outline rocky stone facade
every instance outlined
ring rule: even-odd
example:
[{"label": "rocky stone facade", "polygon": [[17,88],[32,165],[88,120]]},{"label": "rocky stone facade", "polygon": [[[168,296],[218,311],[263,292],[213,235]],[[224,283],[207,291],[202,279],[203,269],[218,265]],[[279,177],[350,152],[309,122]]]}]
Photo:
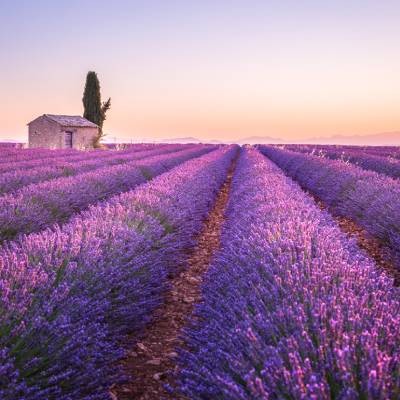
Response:
[{"label": "rocky stone facade", "polygon": [[83,150],[93,148],[94,141],[98,134],[99,129],[96,125],[81,117],[73,116],[56,116],[46,114],[37,118],[28,124],[29,136],[29,148],[35,148],[39,147],[43,148],[60,149],[71,148]]}]

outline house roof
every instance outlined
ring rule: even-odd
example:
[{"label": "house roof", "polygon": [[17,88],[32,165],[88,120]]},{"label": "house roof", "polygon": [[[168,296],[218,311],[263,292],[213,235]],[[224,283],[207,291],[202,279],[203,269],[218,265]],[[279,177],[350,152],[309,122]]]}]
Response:
[{"label": "house roof", "polygon": [[45,117],[59,124],[64,127],[89,127],[98,128],[98,126],[85,118],[78,116],[59,115],[47,114],[43,114],[43,117]]}]

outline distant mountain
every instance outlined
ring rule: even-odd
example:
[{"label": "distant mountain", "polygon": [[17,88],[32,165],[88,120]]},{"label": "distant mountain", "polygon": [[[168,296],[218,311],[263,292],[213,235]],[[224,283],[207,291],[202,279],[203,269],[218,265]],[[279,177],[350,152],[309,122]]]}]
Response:
[{"label": "distant mountain", "polygon": [[368,135],[353,135],[349,136],[339,135],[335,135],[328,137],[313,137],[301,140],[288,140],[267,136],[251,136],[236,140],[226,140],[226,141],[215,139],[211,140],[203,139],[199,139],[195,137],[187,137],[173,138],[158,140],[142,140],[145,142],[153,142],[178,144],[181,143],[197,143],[224,144],[236,143],[241,144],[286,144],[293,143],[316,144],[333,144],[356,145],[395,145],[400,146],[400,131],[395,131],[393,132],[386,132]]},{"label": "distant mountain", "polygon": [[319,144],[335,144],[358,145],[375,145],[379,146],[386,145],[393,145],[400,146],[400,131],[395,131],[393,132],[386,132],[369,135],[355,135],[349,136],[337,135],[325,138],[323,137],[312,138],[302,141],[302,143]]},{"label": "distant mountain", "polygon": [[234,142],[241,144],[283,144],[287,143],[324,144],[362,145],[374,145],[378,146],[387,145],[393,145],[400,146],[400,131],[396,131],[392,132],[386,132],[368,135],[354,135],[348,136],[340,135],[336,135],[328,137],[315,137],[302,140],[292,141],[266,136],[265,137],[259,136],[254,136],[241,139]]},{"label": "distant mountain", "polygon": [[368,135],[354,135],[348,136],[340,135],[336,135],[328,137],[314,137],[302,140],[287,140],[266,136],[257,136],[247,137],[233,142],[241,144],[288,144],[290,143],[329,144],[358,145],[371,145],[380,146],[389,145],[400,146],[400,131],[395,131],[391,132],[386,132]]},{"label": "distant mountain", "polygon": [[270,137],[253,136],[237,140],[230,140],[224,141],[215,139],[211,140],[204,139],[203,140],[193,137],[174,138],[161,140],[164,143],[199,143],[220,144],[228,144],[232,143],[245,144],[269,144],[267,143],[276,144],[280,144],[289,143],[284,140]]},{"label": "distant mountain", "polygon": [[[333,144],[356,145],[393,145],[400,146],[400,131],[393,131],[367,135],[353,135],[349,136],[341,135],[335,135],[328,137],[312,137],[300,140],[287,140],[270,136],[252,136],[246,137],[236,140],[222,140],[216,139],[208,140],[189,136],[185,137],[162,139],[142,139],[136,138],[135,142],[165,143],[178,144],[192,143],[227,144],[235,143],[242,144],[288,144],[292,143],[317,144]],[[120,142],[129,142],[125,139]],[[113,138],[115,142],[117,138]]]},{"label": "distant mountain", "polygon": [[1,139],[0,137],[0,142],[5,143],[23,143],[23,141],[22,140],[6,139]]},{"label": "distant mountain", "polygon": [[250,136],[252,137],[248,137],[235,141],[235,143],[242,144],[281,144],[288,143],[288,142],[282,139],[265,136],[266,137],[260,136]]},{"label": "distant mountain", "polygon": [[202,143],[207,142],[193,137],[182,137],[184,138],[179,138],[163,139],[162,142],[165,143],[183,143],[181,144],[190,143]]},{"label": "distant mountain", "polygon": [[214,144],[218,145],[219,144],[226,144],[228,143],[220,140],[208,140],[210,141],[206,141],[205,143]]},{"label": "distant mountain", "polygon": [[[211,140],[203,139],[199,139],[195,137],[187,137],[164,139],[135,138],[134,143],[144,142],[153,143],[199,143],[222,144],[238,143],[239,144],[286,144],[293,143],[316,144],[333,144],[356,145],[373,145],[377,146],[388,145],[400,146],[400,131],[392,131],[366,135],[352,135],[348,136],[342,135],[335,135],[328,137],[312,137],[301,140],[288,140],[267,136],[251,136],[236,140],[226,140],[226,141],[215,139]],[[124,138],[117,138],[110,135],[106,138],[105,142],[115,143],[121,143],[130,142],[132,139]],[[24,142],[18,140],[6,138],[1,138],[0,142]]]}]

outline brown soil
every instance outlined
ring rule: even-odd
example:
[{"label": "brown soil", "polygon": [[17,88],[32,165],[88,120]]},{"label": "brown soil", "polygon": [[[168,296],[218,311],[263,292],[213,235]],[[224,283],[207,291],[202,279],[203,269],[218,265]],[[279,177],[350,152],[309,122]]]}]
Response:
[{"label": "brown soil", "polygon": [[365,251],[371,259],[373,259],[378,267],[394,279],[394,286],[400,286],[400,271],[391,261],[390,250],[379,240],[373,237],[366,231],[358,225],[351,219],[346,217],[337,216],[330,212],[330,211],[322,201],[315,196],[312,195],[318,206],[322,209],[331,213],[332,216],[342,231],[350,236],[355,238],[359,247]]},{"label": "brown soil", "polygon": [[175,349],[183,344],[181,337],[182,329],[188,322],[195,306],[201,299],[201,290],[202,276],[206,271],[213,255],[220,245],[221,228],[224,221],[224,212],[227,204],[235,163],[233,163],[225,181],[217,197],[215,205],[209,214],[198,238],[196,247],[190,251],[187,262],[187,267],[177,275],[171,278],[171,290],[166,294],[164,304],[155,311],[154,320],[146,329],[142,338],[129,353],[123,364],[126,375],[130,378],[127,383],[120,385],[113,385],[110,390],[110,395],[113,400],[139,399],[143,400],[154,399],[184,399],[184,396],[170,395],[163,386],[167,383],[174,387],[173,373],[177,371],[175,360],[177,356]]}]

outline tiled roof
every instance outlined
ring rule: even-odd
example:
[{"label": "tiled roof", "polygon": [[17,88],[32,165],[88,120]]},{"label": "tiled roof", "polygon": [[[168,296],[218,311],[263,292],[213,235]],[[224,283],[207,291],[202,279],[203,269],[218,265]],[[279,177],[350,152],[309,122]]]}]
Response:
[{"label": "tiled roof", "polygon": [[48,114],[44,114],[44,116],[58,123],[62,126],[71,127],[95,127],[97,128],[98,126],[85,118],[78,116],[56,115]]}]

